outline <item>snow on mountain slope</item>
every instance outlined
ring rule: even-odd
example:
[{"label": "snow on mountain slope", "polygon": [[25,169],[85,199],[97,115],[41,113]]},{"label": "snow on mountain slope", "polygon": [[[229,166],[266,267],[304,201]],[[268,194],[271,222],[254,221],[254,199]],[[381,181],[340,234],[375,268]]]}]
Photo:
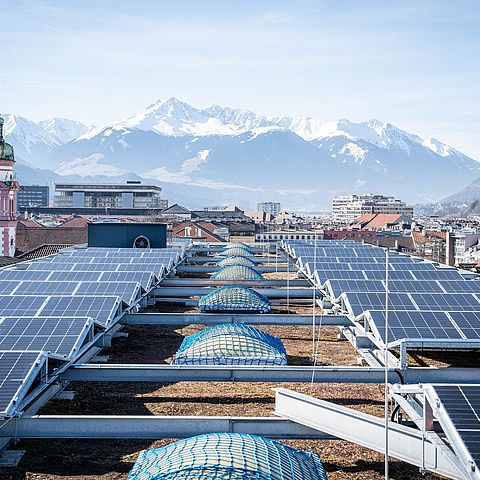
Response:
[{"label": "snow on mountain slope", "polygon": [[[323,122],[313,116],[300,118],[264,116],[245,110],[215,105],[200,110],[174,98],[155,102],[138,114],[85,132],[86,126],[67,120],[55,119],[37,124],[16,116],[10,120],[8,132],[21,160],[29,161],[38,167],[54,170],[60,175],[84,177],[94,175],[114,178],[132,172],[150,181],[167,182],[175,187],[208,188],[256,201],[269,192],[276,196],[310,204],[313,198],[326,203],[335,193],[375,191],[396,194],[408,201],[436,200],[461,189],[474,178],[480,176],[480,164],[453,148],[435,139],[425,139],[378,120],[356,123],[345,119],[334,122]],[[247,191],[252,193],[252,197],[245,197]]]},{"label": "snow on mountain slope", "polygon": [[45,129],[48,132],[61,144],[66,143],[94,129],[94,125],[88,125],[72,120],[61,118],[53,118],[39,122],[38,125]]}]

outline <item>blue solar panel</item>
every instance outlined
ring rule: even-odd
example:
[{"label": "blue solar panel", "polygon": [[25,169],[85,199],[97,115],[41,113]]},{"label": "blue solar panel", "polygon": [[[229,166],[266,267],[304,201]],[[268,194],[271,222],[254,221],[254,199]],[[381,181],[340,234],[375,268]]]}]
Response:
[{"label": "blue solar panel", "polygon": [[[389,325],[388,334],[388,343],[403,339],[408,340],[460,340],[463,338],[459,332],[452,323],[447,314],[443,312],[423,311],[408,311],[390,310],[388,314]],[[385,342],[385,311],[370,311],[369,313],[374,323],[383,342]]]},{"label": "blue solar panel", "polygon": [[443,386],[435,385],[434,388],[436,395],[443,406],[453,426],[457,431],[459,436],[475,465],[475,467],[469,465],[472,472],[477,471],[480,467],[480,385],[447,385]]},{"label": "blue solar panel", "polygon": [[452,293],[457,292],[461,292],[480,293],[480,282],[471,280],[450,280],[446,281],[441,281],[439,282],[444,290]]},{"label": "blue solar panel", "polygon": [[85,340],[92,323],[89,318],[75,317],[0,317],[0,350],[44,351],[57,356],[70,360],[79,354],[81,347],[85,344]]},{"label": "blue solar panel", "polygon": [[5,295],[0,297],[0,316],[35,316],[42,306],[49,297],[43,296],[9,296]]},{"label": "blue solar panel", "polygon": [[44,271],[22,270],[0,270],[0,281],[13,280],[24,280],[43,281],[48,279],[51,274],[51,271]]},{"label": "blue solar panel", "polygon": [[365,276],[362,271],[354,271],[348,270],[344,271],[340,270],[319,270],[315,273],[317,273],[319,280],[322,284],[329,280],[338,280],[342,279],[349,280],[347,279],[356,280],[364,280]]},{"label": "blue solar panel", "polygon": [[132,305],[140,294],[140,284],[135,282],[118,282],[114,283],[104,282],[84,282],[79,285],[75,293],[76,296],[81,296],[88,295],[115,296],[121,298],[127,305]]},{"label": "blue solar panel", "polygon": [[36,374],[44,362],[40,360],[44,357],[38,352],[17,352],[5,351],[0,353],[0,417],[5,417],[13,415],[22,398],[22,394],[25,395]]},{"label": "blue solar panel", "polygon": [[462,276],[457,270],[451,269],[435,269],[430,271],[422,270],[418,270],[412,269],[412,273],[417,280],[465,280]]},{"label": "blue solar panel", "polygon": [[[410,271],[389,271],[389,279],[394,280],[413,280],[414,278]],[[368,280],[384,280],[386,276],[385,270],[367,270],[363,271]]]},{"label": "blue solar panel", "polygon": [[72,295],[78,286],[78,282],[56,281],[34,282],[36,281],[22,281],[14,290],[12,294],[15,295]]},{"label": "blue solar panel", "polygon": [[411,294],[412,298],[417,306],[419,310],[441,310],[446,311],[450,310],[455,311],[473,311],[480,310],[480,303],[476,297],[472,294],[460,294],[456,293],[440,294],[433,294],[426,293],[422,294]]},{"label": "blue solar panel", "polygon": [[73,272],[55,271],[51,272],[49,280],[54,281],[71,281],[75,282],[84,281],[99,281],[102,276],[102,272],[94,272],[90,271],[82,272]]},{"label": "blue solar panel", "polygon": [[[43,308],[39,311],[39,315],[44,316],[79,316],[83,317],[88,316],[95,320],[102,325],[108,325],[117,314],[120,306],[120,300],[116,297],[109,297],[105,296],[101,297],[86,296],[84,297],[50,297]],[[17,299],[22,297],[13,297]]]},{"label": "blue solar panel", "polygon": [[[367,310],[380,310],[385,309],[385,293],[377,293],[374,292],[370,293],[349,293],[347,297],[351,308],[352,313],[356,316],[359,315]],[[389,307],[393,310],[416,310],[415,306],[407,294],[391,293],[393,294],[389,294]]]},{"label": "blue solar panel", "polygon": [[339,297],[342,293],[346,292],[350,293],[351,292],[380,292],[385,291],[385,287],[382,281],[353,280],[330,280],[328,290],[333,296],[335,298]]},{"label": "blue solar panel", "polygon": [[480,311],[465,311],[461,312],[455,311],[449,311],[448,314],[454,322],[462,332],[466,339],[476,340],[480,338]]}]

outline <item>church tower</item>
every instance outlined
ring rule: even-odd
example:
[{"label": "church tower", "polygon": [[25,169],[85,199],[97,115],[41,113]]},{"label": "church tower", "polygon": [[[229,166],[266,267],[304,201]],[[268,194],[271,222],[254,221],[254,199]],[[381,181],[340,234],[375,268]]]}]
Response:
[{"label": "church tower", "polygon": [[0,242],[1,248],[0,255],[13,257],[15,253],[16,243],[16,227],[17,223],[16,206],[16,198],[17,192],[20,187],[19,183],[14,178],[13,171],[13,167],[15,163],[13,147],[4,141],[3,134],[4,119],[0,116]]}]

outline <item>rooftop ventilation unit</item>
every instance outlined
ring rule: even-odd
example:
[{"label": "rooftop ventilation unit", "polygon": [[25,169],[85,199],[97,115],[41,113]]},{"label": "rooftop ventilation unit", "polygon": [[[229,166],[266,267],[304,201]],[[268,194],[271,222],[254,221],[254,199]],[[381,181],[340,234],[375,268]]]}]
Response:
[{"label": "rooftop ventilation unit", "polygon": [[279,338],[251,326],[240,324],[223,324],[205,329],[184,339],[172,363],[178,365],[287,365],[287,354],[284,346]]},{"label": "rooftop ventilation unit", "polygon": [[224,286],[213,291],[199,300],[198,305],[200,312],[231,312],[254,313],[270,313],[271,310],[268,298],[249,288],[236,286]]},{"label": "rooftop ventilation unit", "polygon": [[199,480],[206,479],[243,480],[328,480],[319,455],[312,452],[295,449],[275,441],[254,435],[233,433],[211,433],[182,440],[161,448],[142,451],[129,475],[127,480]]}]

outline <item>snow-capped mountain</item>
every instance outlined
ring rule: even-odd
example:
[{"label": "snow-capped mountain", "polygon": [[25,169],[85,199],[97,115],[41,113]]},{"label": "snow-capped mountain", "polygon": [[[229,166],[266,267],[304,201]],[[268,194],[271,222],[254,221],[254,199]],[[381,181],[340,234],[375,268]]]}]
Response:
[{"label": "snow-capped mountain", "polygon": [[39,127],[40,126],[52,135],[58,142],[60,144],[66,143],[94,129],[94,125],[87,125],[80,122],[62,118],[54,118],[38,122]]},{"label": "snow-capped mountain", "polygon": [[[246,198],[250,207],[259,199],[276,198],[291,206],[326,206],[333,195],[342,192],[372,192],[395,194],[410,202],[434,201],[459,190],[480,175],[480,164],[452,147],[432,138],[425,139],[378,120],[356,123],[345,119],[333,122],[323,122],[316,118],[301,118],[262,116],[250,111],[215,105],[200,109],[173,98],[152,104],[142,111],[123,120],[89,130],[87,126],[59,119],[31,125],[32,139],[45,145],[44,154],[29,155],[27,160],[36,165],[48,168],[60,175],[101,175],[116,177],[133,173],[149,180],[170,184],[172,191],[184,185],[203,190],[205,197],[217,198],[227,195],[233,201]],[[14,128],[10,133],[19,143],[29,144],[31,138],[20,138]]]},{"label": "snow-capped mountain", "polygon": [[18,161],[26,163],[34,163],[48,155],[49,152],[56,147],[74,139],[92,129],[93,127],[72,120],[56,118],[42,121],[37,123],[18,115],[11,114],[3,115],[5,121],[4,134],[14,146],[16,155]]}]

